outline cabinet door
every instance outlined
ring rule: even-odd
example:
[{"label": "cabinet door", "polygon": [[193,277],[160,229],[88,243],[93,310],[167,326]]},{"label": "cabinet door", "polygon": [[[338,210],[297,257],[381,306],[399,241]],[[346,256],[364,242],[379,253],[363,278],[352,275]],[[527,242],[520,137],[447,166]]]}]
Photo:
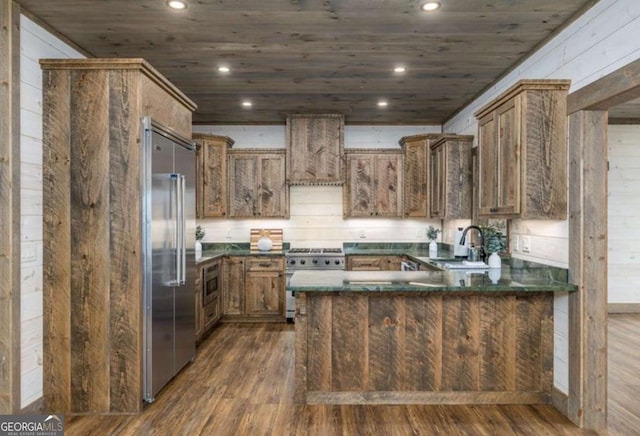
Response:
[{"label": "cabinet door", "polygon": [[224,259],[224,278],[222,291],[222,313],[225,315],[240,315],[244,313],[245,276],[244,258],[240,257],[230,257]]},{"label": "cabinet door", "polygon": [[275,315],[284,316],[284,296],[283,273],[279,271],[252,271],[246,274],[246,284],[245,307],[247,315]]},{"label": "cabinet door", "polygon": [[401,264],[403,260],[403,256],[384,256],[381,260],[381,270],[386,271],[401,271]]},{"label": "cabinet door", "polygon": [[493,113],[479,120],[479,135],[478,164],[479,168],[478,205],[479,215],[488,215],[497,212],[497,187],[498,183],[497,160],[497,123]]},{"label": "cabinet door", "polygon": [[375,212],[374,169],[375,155],[365,155],[353,154],[348,156],[347,161],[347,185],[345,188],[345,195],[346,199],[344,207],[344,215],[350,217],[358,217],[373,216]]},{"label": "cabinet door", "polygon": [[444,218],[445,213],[446,177],[445,146],[443,144],[430,150],[430,171],[431,175],[430,192],[430,213],[432,218]]},{"label": "cabinet door", "polygon": [[198,154],[199,192],[197,196],[199,216],[206,218],[225,217],[227,214],[227,171],[226,150],[228,146],[227,142],[215,142],[207,140],[200,140],[201,145]]},{"label": "cabinet door", "polygon": [[343,135],[344,117],[340,115],[292,115],[287,117],[288,139],[288,181],[295,184],[334,183],[343,181]]},{"label": "cabinet door", "polygon": [[520,130],[518,97],[501,106],[496,110],[497,128],[497,158],[498,162],[497,187],[497,202],[496,206],[498,214],[515,214],[520,213]]},{"label": "cabinet door", "polygon": [[275,217],[286,218],[288,215],[287,198],[287,189],[285,181],[285,162],[284,155],[280,154],[266,154],[259,157],[260,166],[259,171],[260,181],[258,203],[258,216],[265,217]]},{"label": "cabinet door", "polygon": [[427,189],[427,147],[426,140],[419,141],[405,144],[404,175],[404,215],[407,217],[428,217],[428,204],[427,200],[428,196]]},{"label": "cabinet door", "polygon": [[394,155],[380,155],[375,157],[375,179],[374,183],[375,189],[375,216],[388,217],[401,217],[402,193],[402,156],[398,154]]},{"label": "cabinet door", "polygon": [[258,201],[258,182],[259,178],[258,169],[258,158],[254,155],[229,155],[229,215],[232,217],[253,217],[257,215]]}]

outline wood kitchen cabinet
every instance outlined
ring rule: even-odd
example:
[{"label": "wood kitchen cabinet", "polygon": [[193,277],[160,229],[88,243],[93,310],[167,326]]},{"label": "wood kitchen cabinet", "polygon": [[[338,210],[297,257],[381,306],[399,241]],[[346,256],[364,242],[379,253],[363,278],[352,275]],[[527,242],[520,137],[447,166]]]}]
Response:
[{"label": "wood kitchen cabinet", "polygon": [[473,190],[472,181],[472,169],[471,150],[474,136],[452,135],[444,135],[430,146],[430,190],[429,201],[431,218],[450,219],[471,219],[472,197]]},{"label": "wood kitchen cabinet", "polygon": [[344,116],[336,114],[293,114],[286,117],[287,149],[287,184],[311,185],[316,184],[342,184],[344,180]]},{"label": "wood kitchen cabinet", "polygon": [[478,133],[479,147],[478,157],[479,173],[478,216],[483,217],[498,217],[532,219],[567,219],[567,184],[566,101],[570,80],[522,80],[475,114],[478,119],[479,129]]},{"label": "wood kitchen cabinet", "polygon": [[424,218],[429,217],[429,158],[430,144],[440,138],[442,134],[424,134],[420,135],[407,136],[400,139],[399,143],[404,153],[404,169],[403,212],[405,217],[415,217]]},{"label": "wood kitchen cabinet", "polygon": [[268,316],[280,317],[284,320],[285,285],[284,262],[284,257],[251,256],[247,259],[245,281],[245,311],[247,315]]},{"label": "wood kitchen cabinet", "polygon": [[203,290],[202,285],[203,267],[199,265],[197,269],[197,273],[195,281],[195,332],[196,342],[199,342],[201,340],[204,330],[204,320],[203,313],[202,300]]},{"label": "wood kitchen cabinet", "polygon": [[236,218],[288,218],[289,213],[288,206],[288,191],[285,179],[285,150],[236,149],[228,151],[229,189],[229,216]]},{"label": "wood kitchen cabinet", "polygon": [[283,256],[232,256],[225,259],[222,303],[223,321],[266,322],[285,322],[285,265]]},{"label": "wood kitchen cabinet", "polygon": [[196,210],[198,218],[219,218],[228,216],[227,204],[228,198],[227,188],[228,184],[227,175],[227,152],[232,146],[234,142],[230,137],[207,134],[194,134],[193,138],[198,146],[196,163],[197,167],[196,172],[197,179],[196,188]]},{"label": "wood kitchen cabinet", "polygon": [[223,316],[234,315],[244,315],[245,275],[245,257],[233,256],[224,258],[223,269],[222,300],[222,312]]},{"label": "wood kitchen cabinet", "polygon": [[343,208],[345,217],[402,217],[402,170],[403,160],[402,149],[353,149],[346,152],[347,171],[346,184],[343,194]]},{"label": "wood kitchen cabinet", "polygon": [[381,256],[359,255],[348,255],[346,258],[346,270],[353,271],[400,271],[402,261],[405,260],[404,256]]},{"label": "wood kitchen cabinet", "polygon": [[140,120],[146,116],[182,137],[191,138],[194,103],[143,59],[41,59],[43,89],[43,241],[44,249],[43,298],[44,372],[43,391],[47,412],[59,414],[139,414],[143,405],[143,299],[141,293],[143,286],[143,197],[141,180],[145,170],[140,151],[144,131]]}]

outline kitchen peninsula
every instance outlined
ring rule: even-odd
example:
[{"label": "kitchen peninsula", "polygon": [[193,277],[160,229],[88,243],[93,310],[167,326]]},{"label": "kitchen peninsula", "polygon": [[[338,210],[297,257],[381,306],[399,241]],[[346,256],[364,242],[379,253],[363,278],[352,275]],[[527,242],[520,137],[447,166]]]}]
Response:
[{"label": "kitchen peninsula", "polygon": [[314,404],[529,404],[550,402],[553,383],[553,293],[560,291],[575,291],[576,287],[567,283],[565,270],[512,259],[504,261],[502,270],[423,271],[413,272],[387,271],[301,271],[294,274],[287,288],[296,294],[296,402]]}]

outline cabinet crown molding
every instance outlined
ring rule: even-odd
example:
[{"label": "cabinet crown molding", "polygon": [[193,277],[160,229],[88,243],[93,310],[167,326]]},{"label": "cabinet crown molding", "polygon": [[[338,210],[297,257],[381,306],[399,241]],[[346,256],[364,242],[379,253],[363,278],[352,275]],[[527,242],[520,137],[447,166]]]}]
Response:
[{"label": "cabinet crown molding", "polygon": [[572,80],[546,79],[541,79],[539,80],[521,80],[517,82],[512,86],[478,111],[473,115],[477,118],[481,118],[488,114],[507,101],[524,91],[557,90],[563,90],[568,91]]}]

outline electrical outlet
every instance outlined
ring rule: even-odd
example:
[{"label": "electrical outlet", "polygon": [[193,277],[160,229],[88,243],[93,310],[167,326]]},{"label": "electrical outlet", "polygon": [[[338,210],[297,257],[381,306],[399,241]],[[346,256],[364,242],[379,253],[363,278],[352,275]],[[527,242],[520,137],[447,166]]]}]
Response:
[{"label": "electrical outlet", "polygon": [[519,237],[518,235],[513,235],[512,244],[512,251],[517,252],[520,250]]},{"label": "electrical outlet", "polygon": [[364,229],[363,229],[361,230],[360,231],[359,237],[362,239],[365,239],[366,238],[366,234]]},{"label": "electrical outlet", "polygon": [[522,244],[521,249],[522,247],[522,252],[526,253],[530,253],[531,249],[531,240],[530,236],[522,236]]}]

